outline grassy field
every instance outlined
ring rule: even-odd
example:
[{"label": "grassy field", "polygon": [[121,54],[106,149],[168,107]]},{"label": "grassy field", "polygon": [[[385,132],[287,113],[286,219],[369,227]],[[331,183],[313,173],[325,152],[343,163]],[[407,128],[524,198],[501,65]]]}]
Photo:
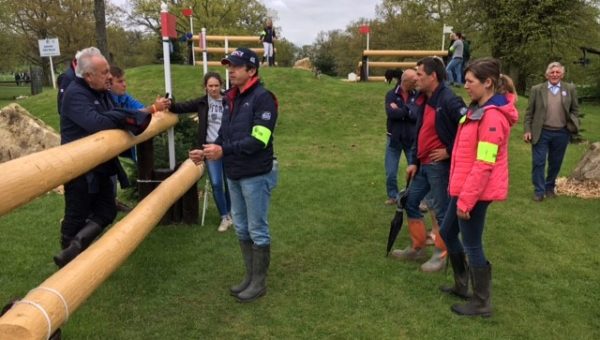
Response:
[{"label": "grassy field", "polygon": [[[242,264],[234,233],[217,234],[218,215],[211,201],[207,225],[158,226],[115,274],[73,315],[63,329],[64,339],[317,339],[600,339],[600,259],[594,247],[600,243],[597,220],[600,201],[561,197],[538,204],[531,201],[530,167],[531,147],[521,141],[523,131],[521,122],[513,128],[510,149],[511,187],[509,201],[490,206],[484,237],[486,254],[494,266],[492,299],[496,315],[490,319],[456,317],[448,307],[457,301],[438,292],[438,285],[451,281],[451,272],[430,274],[419,272],[417,263],[400,263],[384,257],[388,228],[394,209],[382,204],[386,198],[384,176],[385,119],[383,100],[388,84],[350,84],[326,77],[317,80],[310,72],[287,69],[261,69],[267,87],[278,94],[280,113],[274,145],[281,165],[279,185],[274,192],[270,216],[273,239],[268,295],[256,303],[241,305],[228,295],[227,287],[242,277]],[[59,224],[63,208],[62,196],[50,193],[0,219],[0,303],[14,296],[23,296],[56,270],[51,258],[58,250]],[[128,70],[130,92],[147,102],[162,92],[163,75],[159,65]],[[199,70],[181,66],[173,68],[174,94],[181,100],[201,93]],[[39,96],[22,101],[23,106],[56,128],[55,92],[46,91]],[[583,137],[590,141],[600,141],[600,107],[584,106]],[[587,144],[570,145],[561,174],[568,175],[586,150]],[[398,248],[410,242],[404,229],[397,242]],[[523,116],[527,98],[520,98],[518,105]]]}]

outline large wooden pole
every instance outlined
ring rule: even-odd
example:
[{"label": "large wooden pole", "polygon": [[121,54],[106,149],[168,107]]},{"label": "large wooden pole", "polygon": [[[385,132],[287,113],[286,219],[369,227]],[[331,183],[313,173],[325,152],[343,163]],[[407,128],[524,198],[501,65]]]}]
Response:
[{"label": "large wooden pole", "polygon": [[32,154],[0,164],[0,212],[1,216],[58,186],[67,182],[87,172],[102,163],[107,161],[133,146],[154,136],[177,123],[178,119],[175,114],[164,112],[160,112],[153,115],[150,125],[141,135],[134,136],[124,130],[106,130],[70,143]]},{"label": "large wooden pole", "polygon": [[173,203],[199,180],[204,171],[204,164],[195,165],[189,158],[178,170],[162,183],[127,215],[110,229],[84,252],[29,293],[0,319],[0,340],[16,340],[45,339],[64,323],[69,317],[130,255],[150,232]]},{"label": "large wooden pole", "polygon": [[387,56],[410,57],[417,57],[438,56],[447,56],[449,51],[435,50],[363,50],[363,56]]}]

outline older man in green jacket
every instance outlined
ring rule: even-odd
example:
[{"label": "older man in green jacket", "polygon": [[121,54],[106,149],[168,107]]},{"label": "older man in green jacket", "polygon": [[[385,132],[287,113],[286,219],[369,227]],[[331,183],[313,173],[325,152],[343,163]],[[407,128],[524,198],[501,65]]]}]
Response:
[{"label": "older man in green jacket", "polygon": [[[575,85],[560,81],[564,78],[564,66],[557,62],[553,62],[548,65],[545,75],[547,82],[533,86],[530,92],[529,103],[524,121],[524,141],[532,144],[532,180],[534,187],[534,193],[533,200],[537,202],[543,201],[544,197],[551,198],[555,197],[555,182],[561,166],[566,150],[572,134],[577,134],[579,130],[579,109]],[[548,160],[548,170],[545,178],[546,160]]]}]

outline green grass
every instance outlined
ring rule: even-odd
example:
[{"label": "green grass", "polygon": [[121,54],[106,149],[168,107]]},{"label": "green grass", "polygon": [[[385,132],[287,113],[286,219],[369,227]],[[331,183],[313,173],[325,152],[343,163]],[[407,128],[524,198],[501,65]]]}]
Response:
[{"label": "green grass", "polygon": [[[211,200],[206,227],[182,225],[157,227],[115,274],[63,326],[65,339],[225,339],[246,338],[307,339],[311,338],[358,339],[472,339],[596,339],[600,337],[600,276],[598,269],[600,262],[595,246],[600,244],[597,219],[600,201],[563,197],[537,204],[531,201],[530,166],[530,146],[522,142],[522,123],[513,128],[510,149],[511,185],[509,201],[490,206],[484,237],[486,254],[494,266],[493,299],[496,314],[490,319],[456,317],[448,308],[457,301],[438,292],[437,286],[450,281],[451,273],[422,274],[417,264],[396,262],[383,257],[388,228],[394,209],[383,205],[386,196],[383,166],[385,135],[384,93],[390,88],[384,84],[351,84],[327,77],[315,79],[312,73],[288,69],[261,69],[267,87],[279,96],[280,112],[274,145],[281,165],[279,185],[274,191],[270,217],[273,240],[268,296],[254,303],[241,305],[228,295],[227,287],[241,278],[242,265],[234,233],[217,234],[218,215]],[[0,259],[0,302],[15,296],[22,296],[56,270],[50,257],[58,251],[59,225],[63,207],[62,197],[50,193],[0,219]],[[128,70],[130,92],[147,102],[162,92],[163,73],[158,65]],[[180,99],[196,96],[201,92],[200,70],[174,66],[174,94]],[[57,127],[54,98],[50,90],[41,96],[22,101],[24,106]],[[596,106],[584,106],[584,138],[600,141],[600,109]],[[561,174],[567,176],[585,151],[586,144],[570,145]],[[404,230],[395,244],[402,247],[410,241]],[[521,118],[525,113],[526,98],[519,99]]]}]

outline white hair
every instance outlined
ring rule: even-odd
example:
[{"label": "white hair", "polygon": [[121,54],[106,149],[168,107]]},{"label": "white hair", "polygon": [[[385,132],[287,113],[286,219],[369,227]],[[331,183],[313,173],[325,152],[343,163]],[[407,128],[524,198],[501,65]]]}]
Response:
[{"label": "white hair", "polygon": [[559,62],[551,62],[547,67],[545,74],[548,75],[554,67],[555,68],[559,68],[563,74],[565,73],[565,69],[563,65]]},{"label": "white hair", "polygon": [[92,57],[99,57],[104,58],[104,57],[99,49],[95,47],[89,47],[77,52],[76,56],[77,64],[75,70],[76,77],[83,78],[85,73],[90,73],[95,70],[93,70]]}]

